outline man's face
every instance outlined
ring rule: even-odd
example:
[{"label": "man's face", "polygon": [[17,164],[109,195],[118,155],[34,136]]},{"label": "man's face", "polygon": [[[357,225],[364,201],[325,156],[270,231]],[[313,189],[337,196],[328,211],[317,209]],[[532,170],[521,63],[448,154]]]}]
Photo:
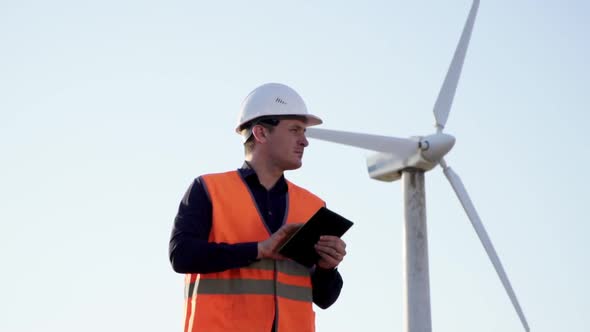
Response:
[{"label": "man's face", "polygon": [[271,133],[268,134],[268,148],[270,160],[278,167],[284,170],[291,170],[296,169],[302,166],[302,160],[304,149],[309,144],[305,136],[306,123],[300,120],[290,119],[284,119],[286,120],[281,120]]}]

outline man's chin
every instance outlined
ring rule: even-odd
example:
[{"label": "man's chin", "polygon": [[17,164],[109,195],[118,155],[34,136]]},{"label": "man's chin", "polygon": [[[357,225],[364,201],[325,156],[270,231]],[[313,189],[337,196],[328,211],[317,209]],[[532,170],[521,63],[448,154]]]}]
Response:
[{"label": "man's chin", "polygon": [[298,161],[290,163],[289,163],[285,169],[286,170],[294,170],[300,168],[302,165],[302,161]]}]

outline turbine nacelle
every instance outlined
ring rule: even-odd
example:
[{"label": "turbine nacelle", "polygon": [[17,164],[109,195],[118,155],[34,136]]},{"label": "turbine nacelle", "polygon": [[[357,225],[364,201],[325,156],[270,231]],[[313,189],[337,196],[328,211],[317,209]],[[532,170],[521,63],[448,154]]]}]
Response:
[{"label": "turbine nacelle", "polygon": [[410,168],[419,169],[424,171],[428,171],[435,167],[440,161],[452,148],[455,142],[455,138],[450,135],[442,133],[437,133],[432,135],[426,136],[411,137],[410,140],[416,142],[416,152],[404,158],[388,153],[377,153],[367,158],[367,166],[369,175],[372,179],[390,182],[398,180],[401,176],[403,170]]}]

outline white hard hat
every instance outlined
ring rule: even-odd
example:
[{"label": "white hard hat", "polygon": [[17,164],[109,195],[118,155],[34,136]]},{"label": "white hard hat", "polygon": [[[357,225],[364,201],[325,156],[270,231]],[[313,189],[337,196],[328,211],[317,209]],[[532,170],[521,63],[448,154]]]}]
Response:
[{"label": "white hard hat", "polygon": [[256,88],[242,101],[236,132],[241,134],[241,126],[257,118],[265,116],[274,116],[295,115],[307,117],[307,126],[311,126],[321,124],[322,120],[318,117],[308,113],[306,105],[300,95],[293,89],[283,84],[275,83],[267,83]]}]

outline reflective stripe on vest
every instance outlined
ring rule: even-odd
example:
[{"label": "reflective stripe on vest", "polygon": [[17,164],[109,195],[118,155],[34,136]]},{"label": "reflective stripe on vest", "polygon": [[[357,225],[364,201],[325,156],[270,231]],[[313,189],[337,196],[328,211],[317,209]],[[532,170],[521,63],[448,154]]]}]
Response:
[{"label": "reflective stripe on vest", "polygon": [[[242,268],[213,273],[187,275],[185,294],[185,331],[270,331],[276,314],[278,332],[311,332],[315,330],[310,272],[306,267],[290,260],[278,261],[264,259]],[[257,208],[253,197],[246,184],[237,171],[207,175],[202,178],[212,204],[212,224],[209,241],[219,243],[259,242],[268,238],[270,234]],[[299,223],[307,221],[324,203],[318,197],[287,181],[288,186],[287,205],[284,223]]]},{"label": "reflective stripe on vest", "polygon": [[[266,295],[275,295],[275,282],[272,280],[235,279],[229,281],[221,279],[202,279],[198,281],[198,294],[222,294],[226,295],[239,294]],[[312,301],[312,297],[307,287],[303,287],[284,284],[279,282],[276,289],[276,295],[292,300],[303,301]],[[191,283],[190,287],[194,287],[194,283]]]},{"label": "reflective stripe on vest", "polygon": [[[190,297],[194,295],[195,289],[198,294],[246,294],[275,295],[290,299],[300,301],[312,302],[312,297],[311,286],[309,283],[309,270],[302,265],[289,261],[284,261],[276,262],[277,277],[278,281],[274,281],[275,261],[266,259],[254,263],[242,269],[242,278],[220,279],[216,279],[200,278],[194,281],[189,281],[185,297]],[[248,278],[248,270],[263,270],[262,275],[266,275],[264,279],[255,278],[257,279]]]}]

